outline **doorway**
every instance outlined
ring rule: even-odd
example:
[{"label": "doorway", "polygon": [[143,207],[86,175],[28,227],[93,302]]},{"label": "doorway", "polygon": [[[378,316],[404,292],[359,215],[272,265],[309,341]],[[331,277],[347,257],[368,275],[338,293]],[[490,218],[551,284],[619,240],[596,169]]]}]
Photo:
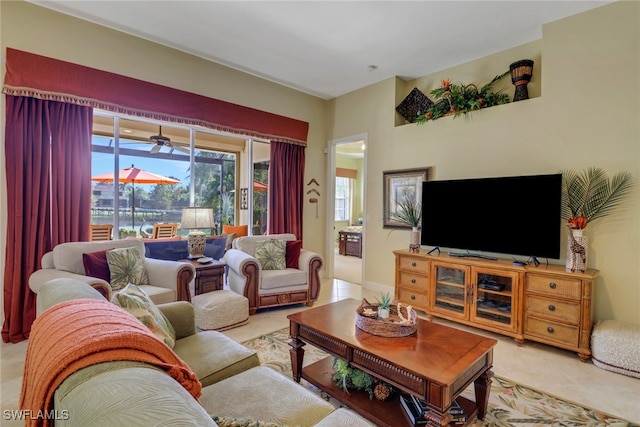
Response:
[{"label": "doorway", "polygon": [[361,285],[364,279],[365,242],[366,238],[365,185],[366,179],[366,133],[350,137],[331,141],[328,148],[329,160],[328,183],[327,187],[330,191],[327,206],[327,240],[328,256],[327,270],[330,277]]}]

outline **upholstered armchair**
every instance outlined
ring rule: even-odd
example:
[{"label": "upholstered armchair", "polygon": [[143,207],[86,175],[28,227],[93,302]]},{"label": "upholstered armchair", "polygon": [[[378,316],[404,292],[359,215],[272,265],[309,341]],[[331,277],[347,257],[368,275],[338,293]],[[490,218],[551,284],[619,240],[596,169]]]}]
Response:
[{"label": "upholstered armchair", "polygon": [[312,306],[319,296],[320,286],[320,279],[319,272],[323,265],[323,259],[319,254],[300,248],[300,243],[296,244],[300,254],[296,251],[288,254],[292,265],[297,268],[290,267],[275,269],[270,265],[268,269],[260,263],[256,250],[260,241],[275,240],[289,242],[297,242],[294,234],[277,234],[275,235],[249,236],[237,238],[232,242],[232,248],[227,251],[223,259],[228,267],[228,283],[229,289],[248,298],[250,314],[255,314],[258,309],[269,307],[301,303]]},{"label": "upholstered armchair", "polygon": [[[85,254],[92,258],[97,256],[100,252],[115,249],[133,248],[138,251],[149,284],[139,285],[156,304],[166,303],[179,300],[190,301],[189,285],[195,275],[195,269],[190,263],[186,263],[149,258],[145,258],[145,247],[142,241],[135,239],[124,239],[120,240],[93,242],[72,242],[60,244],[42,257],[41,264],[42,268],[34,272],[29,279],[29,286],[33,292],[37,294],[40,287],[49,280],[60,278],[72,278],[86,283],[98,290],[105,298],[110,299],[113,290],[109,278],[109,272],[97,275],[95,262],[87,274],[87,257],[82,261]],[[106,262],[106,252],[104,256]]]}]

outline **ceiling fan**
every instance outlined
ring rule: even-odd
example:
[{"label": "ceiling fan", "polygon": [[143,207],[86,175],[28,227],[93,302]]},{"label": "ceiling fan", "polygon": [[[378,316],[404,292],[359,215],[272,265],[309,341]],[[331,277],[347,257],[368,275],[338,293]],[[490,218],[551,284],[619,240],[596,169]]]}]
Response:
[{"label": "ceiling fan", "polygon": [[162,134],[162,126],[159,126],[159,135],[152,135],[149,139],[156,144],[151,148],[150,153],[153,154],[158,153],[161,149],[164,146],[183,152],[189,154],[190,152],[189,148],[187,148],[181,145],[176,143],[172,143],[170,139]]}]

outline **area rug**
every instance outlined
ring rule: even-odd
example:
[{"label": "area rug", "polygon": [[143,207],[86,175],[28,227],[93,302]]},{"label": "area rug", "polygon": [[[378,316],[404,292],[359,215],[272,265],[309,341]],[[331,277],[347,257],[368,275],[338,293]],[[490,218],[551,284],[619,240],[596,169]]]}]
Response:
[{"label": "area rug", "polygon": [[[469,426],[476,427],[484,426],[507,427],[513,426],[520,427],[557,426],[565,427],[576,426],[598,427],[603,426],[628,427],[638,427],[639,425],[623,420],[597,410],[588,408],[495,375],[492,382],[487,415],[484,421],[477,420]],[[256,351],[262,364],[270,367],[290,378],[292,377],[288,329],[283,329],[243,343],[247,347]],[[304,365],[306,365],[327,357],[326,353],[310,345],[305,345]],[[462,394],[473,401],[473,391],[471,387]],[[302,379],[301,384],[316,392],[320,391]]]}]

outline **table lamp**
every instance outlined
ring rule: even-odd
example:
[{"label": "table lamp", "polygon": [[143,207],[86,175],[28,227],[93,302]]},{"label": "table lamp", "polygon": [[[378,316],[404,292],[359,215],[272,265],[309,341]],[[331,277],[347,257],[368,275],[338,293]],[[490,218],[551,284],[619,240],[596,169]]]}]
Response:
[{"label": "table lamp", "polygon": [[189,229],[188,240],[187,244],[190,259],[198,259],[203,257],[206,246],[206,234],[198,230],[203,229],[210,229],[214,227],[213,214],[213,209],[209,208],[203,208],[191,207],[189,208],[183,208],[182,212],[181,225],[181,229]]}]

